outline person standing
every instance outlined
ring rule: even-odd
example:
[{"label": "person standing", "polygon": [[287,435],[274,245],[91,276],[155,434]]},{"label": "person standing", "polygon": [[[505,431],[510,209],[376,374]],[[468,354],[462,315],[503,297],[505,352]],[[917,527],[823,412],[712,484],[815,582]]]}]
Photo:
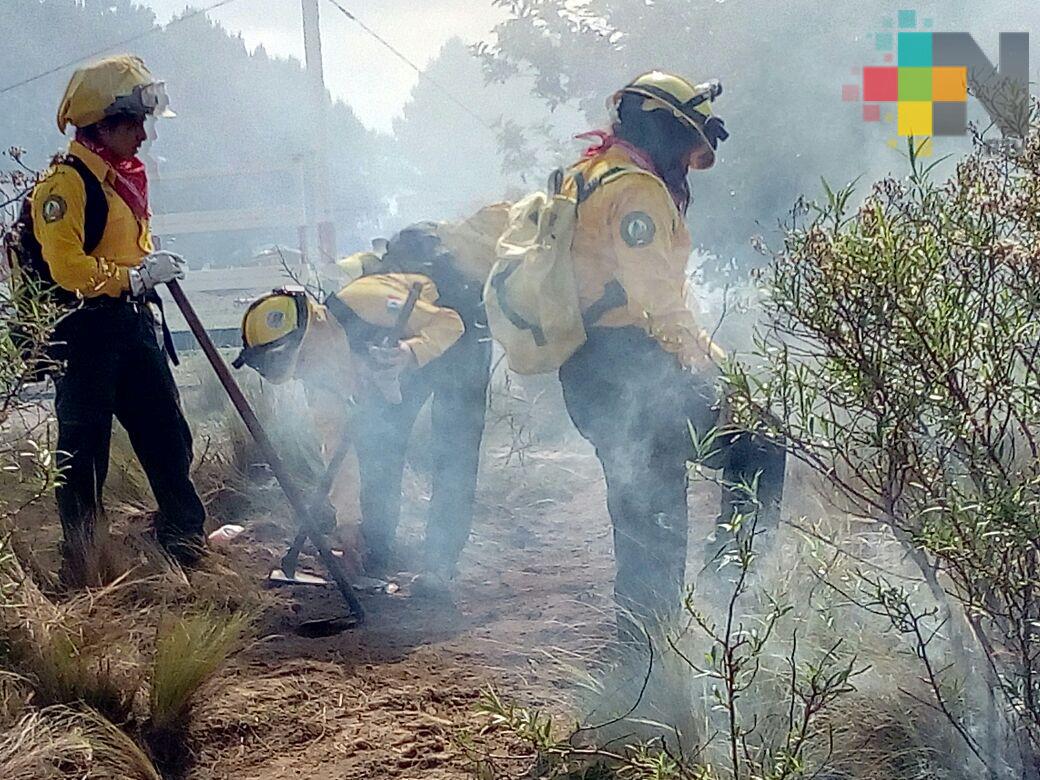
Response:
[{"label": "person standing", "polygon": [[[687,172],[713,167],[718,144],[729,136],[721,119],[713,114],[712,103],[722,92],[718,81],[697,85],[677,76],[657,71],[636,78],[612,96],[612,130],[585,134],[597,141],[567,173],[562,193],[581,197],[571,250],[580,306],[587,323],[587,341],[559,368],[566,408],[578,430],[595,448],[605,475],[616,562],[615,597],[619,607],[618,630],[621,640],[642,644],[643,631],[663,631],[683,606],[688,543],[687,462],[694,458],[691,427],[702,436],[718,424],[717,363],[724,353],[697,324],[686,302],[687,265],[693,245],[685,221],[691,198]],[[730,435],[720,438],[724,483],[751,483],[759,473],[758,503],[764,508],[762,526],[772,522],[778,511],[784,471],[783,450],[746,436]],[[736,511],[746,511],[749,502],[733,491],[724,491],[723,522]]]},{"label": "person standing", "polygon": [[108,467],[113,416],[126,430],[158,504],[154,530],[160,545],[181,565],[196,564],[204,550],[204,507],[189,476],[193,442],[169,363],[174,358],[155,289],[159,285],[185,276],[185,262],[179,255],[155,250],[151,233],[147,172],[137,153],[148,136],[146,121],[155,116],[171,116],[163,86],[137,57],[121,54],[76,69],[62,97],[57,118],[59,129],[77,128],[66,155],[59,157],[31,193],[31,235],[38,244],[43,282],[53,286],[53,298],[70,309],[54,328],[51,354],[61,367],[55,381],[55,410],[58,424],[57,463],[62,473],[56,496],[63,532],[61,581],[70,588],[94,583],[95,528],[103,513],[102,495]]}]

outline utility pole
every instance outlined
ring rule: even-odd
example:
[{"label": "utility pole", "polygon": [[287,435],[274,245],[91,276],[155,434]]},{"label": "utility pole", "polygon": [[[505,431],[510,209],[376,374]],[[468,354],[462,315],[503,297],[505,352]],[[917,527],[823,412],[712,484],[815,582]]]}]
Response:
[{"label": "utility pole", "polygon": [[331,215],[331,201],[329,181],[328,147],[329,133],[321,48],[318,0],[301,0],[305,51],[305,63],[310,85],[310,97],[315,125],[312,129],[313,149],[311,164],[304,178],[305,196],[307,248],[315,248],[316,254],[308,259],[317,267],[336,260],[335,233]]}]

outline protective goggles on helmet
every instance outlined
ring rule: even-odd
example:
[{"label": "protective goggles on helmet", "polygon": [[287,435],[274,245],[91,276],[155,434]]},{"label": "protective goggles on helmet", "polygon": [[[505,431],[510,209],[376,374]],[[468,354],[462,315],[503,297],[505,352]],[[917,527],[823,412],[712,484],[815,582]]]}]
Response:
[{"label": "protective goggles on helmet", "polygon": [[693,129],[714,152],[720,143],[730,137],[722,119],[712,114],[710,104],[723,93],[722,83],[716,79],[694,85],[678,77],[656,71],[641,76],[621,89],[611,98],[610,106],[615,115],[621,98],[625,94],[637,95],[644,99],[643,110],[648,112],[661,110],[668,111],[677,119]]},{"label": "protective goggles on helmet", "polygon": [[724,122],[721,118],[713,115],[705,121],[703,127],[700,128],[704,136],[713,150],[717,149],[718,143],[727,140],[729,136],[729,132],[725,129]]},{"label": "protective goggles on helmet", "polygon": [[[243,318],[242,335],[243,347],[232,364],[236,370],[247,364],[271,382],[280,383],[290,378],[294,369],[300,346],[307,329],[310,311],[305,289],[293,286],[276,289],[252,303]],[[271,304],[278,298],[289,298],[292,303],[292,319],[287,318],[284,310]]]},{"label": "protective goggles on helmet", "polygon": [[130,94],[117,97],[105,110],[105,116],[129,115],[138,116],[146,116],[151,115],[165,117],[171,117],[176,115],[169,109],[169,99],[163,82],[158,81],[135,87]]}]

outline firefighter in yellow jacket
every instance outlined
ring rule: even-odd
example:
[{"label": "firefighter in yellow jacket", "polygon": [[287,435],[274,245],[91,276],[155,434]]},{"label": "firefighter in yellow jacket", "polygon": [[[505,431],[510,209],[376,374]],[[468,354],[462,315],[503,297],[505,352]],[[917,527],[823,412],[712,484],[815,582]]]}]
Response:
[{"label": "firefighter in yellow jacket", "polygon": [[[621,638],[639,640],[642,630],[666,623],[682,605],[687,551],[687,461],[693,458],[690,424],[703,436],[717,424],[715,365],[722,352],[698,325],[686,302],[687,268],[692,245],[685,221],[691,197],[687,176],[689,169],[704,170],[714,165],[717,147],[728,135],[723,123],[712,111],[712,102],[722,91],[718,82],[696,85],[670,74],[652,72],[635,79],[612,97],[613,122],[610,132],[592,133],[597,142],[571,170],[565,184],[572,196],[580,182],[596,187],[578,209],[572,252],[580,303],[587,322],[588,341],[562,366],[559,373],[568,412],[580,433],[594,445],[606,477],[608,510],[612,520],[617,571],[614,591],[621,610],[618,623]],[[775,522],[783,479],[783,451],[746,436],[725,438],[722,459],[724,481],[740,485],[761,472],[759,498],[765,510],[762,527]],[[723,522],[741,506],[738,495],[728,494],[723,509]]]},{"label": "firefighter in yellow jacket", "polygon": [[[495,245],[507,222],[508,204],[498,203],[482,208],[464,220],[448,222],[420,222],[408,226],[388,240],[378,241],[380,253],[359,253],[340,264],[352,277],[368,273],[422,274],[433,281],[439,293],[438,303],[455,311],[465,325],[464,333],[441,358],[406,382],[404,402],[392,412],[394,437],[405,436],[428,397],[434,431],[429,453],[432,475],[432,488],[428,510],[424,569],[432,586],[442,590],[455,575],[457,562],[468,538],[472,524],[491,365],[492,345],[481,291],[495,258]],[[388,449],[376,438],[369,443],[362,437],[358,448],[374,450],[365,460],[383,463],[388,473],[401,473],[404,448]],[[396,497],[390,493],[375,506],[368,505],[366,513],[396,518]],[[377,567],[385,565],[386,551],[370,550],[370,561]]]},{"label": "firefighter in yellow jacket", "polygon": [[[276,290],[253,303],[243,318],[243,349],[234,365],[249,365],[275,384],[294,378],[302,382],[318,428],[322,432],[327,458],[343,434],[350,400],[357,401],[352,430],[360,475],[360,501],[366,572],[377,574],[386,569],[392,550],[399,514],[404,457],[415,413],[427,394],[423,394],[424,377],[436,368],[437,361],[463,336],[464,326],[458,313],[439,304],[437,287],[426,277],[418,274],[376,273],[361,276],[319,305],[301,288]],[[413,283],[421,284],[420,295],[397,343],[386,343]],[[435,548],[454,543],[441,538],[453,530],[432,524],[428,525],[426,545]]]},{"label": "firefighter in yellow jacket", "polygon": [[42,282],[55,285],[54,296],[71,309],[54,330],[54,357],[65,364],[56,381],[55,407],[58,424],[59,467],[64,471],[56,496],[64,534],[62,577],[70,587],[84,584],[107,471],[113,415],[122,423],[152,487],[159,508],[155,531],[163,547],[182,564],[194,563],[203,549],[204,508],[189,478],[193,444],[168,361],[173,355],[157,304],[156,285],[184,277],[184,260],[173,253],[155,252],[149,226],[148,182],[144,164],[135,156],[147,137],[145,122],[149,117],[169,115],[162,83],[155,80],[139,58],[125,55],[104,59],[75,71],[59,106],[58,125],[63,133],[70,124],[77,130],[68,150],[36,186],[31,197],[31,238],[23,271],[32,272],[34,255],[41,258],[35,269]]}]

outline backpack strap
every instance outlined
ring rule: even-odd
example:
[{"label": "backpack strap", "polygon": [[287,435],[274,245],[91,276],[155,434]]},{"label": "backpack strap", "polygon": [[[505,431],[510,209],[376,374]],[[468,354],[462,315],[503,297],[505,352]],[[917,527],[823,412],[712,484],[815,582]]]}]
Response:
[{"label": "backpack strap", "polygon": [[59,161],[59,164],[67,166],[77,172],[84,184],[85,193],[84,239],[83,246],[84,254],[91,255],[100,242],[107,224],[109,211],[108,202],[101,183],[89,168],[84,161],[73,155],[67,155]]},{"label": "backpack strap", "polygon": [[593,327],[608,311],[627,305],[628,301],[627,292],[618,280],[614,279],[606,285],[602,296],[588,307],[582,315],[583,323],[586,329]]},{"label": "backpack strap", "polygon": [[351,351],[363,361],[372,362],[367,347],[371,344],[376,344],[385,336],[391,333],[392,329],[373,325],[362,318],[348,305],[333,292],[326,298],[324,305],[342,328]]},{"label": "backpack strap", "polygon": [[[582,315],[583,323],[586,329],[594,326],[608,311],[627,305],[628,301],[627,293],[619,281],[615,279],[606,285],[602,296],[588,307]],[[602,186],[616,180],[625,174],[642,172],[638,168],[622,166],[615,166],[587,184],[585,183],[584,176],[579,172],[574,177],[577,190],[577,202],[579,206]]]},{"label": "backpack strap", "polygon": [[583,174],[579,172],[574,174],[573,178],[576,186],[578,206],[583,203],[600,187],[613,181],[628,173],[638,173],[643,171],[639,168],[622,166],[615,166],[596,178],[587,183]]},{"label": "backpack strap", "polygon": [[498,304],[503,314],[517,330],[525,330],[530,332],[535,344],[540,347],[545,346],[547,341],[544,331],[539,324],[530,322],[512,307],[504,289],[505,284],[509,278],[520,266],[520,259],[515,259],[490,277],[490,286],[496,292]]}]

